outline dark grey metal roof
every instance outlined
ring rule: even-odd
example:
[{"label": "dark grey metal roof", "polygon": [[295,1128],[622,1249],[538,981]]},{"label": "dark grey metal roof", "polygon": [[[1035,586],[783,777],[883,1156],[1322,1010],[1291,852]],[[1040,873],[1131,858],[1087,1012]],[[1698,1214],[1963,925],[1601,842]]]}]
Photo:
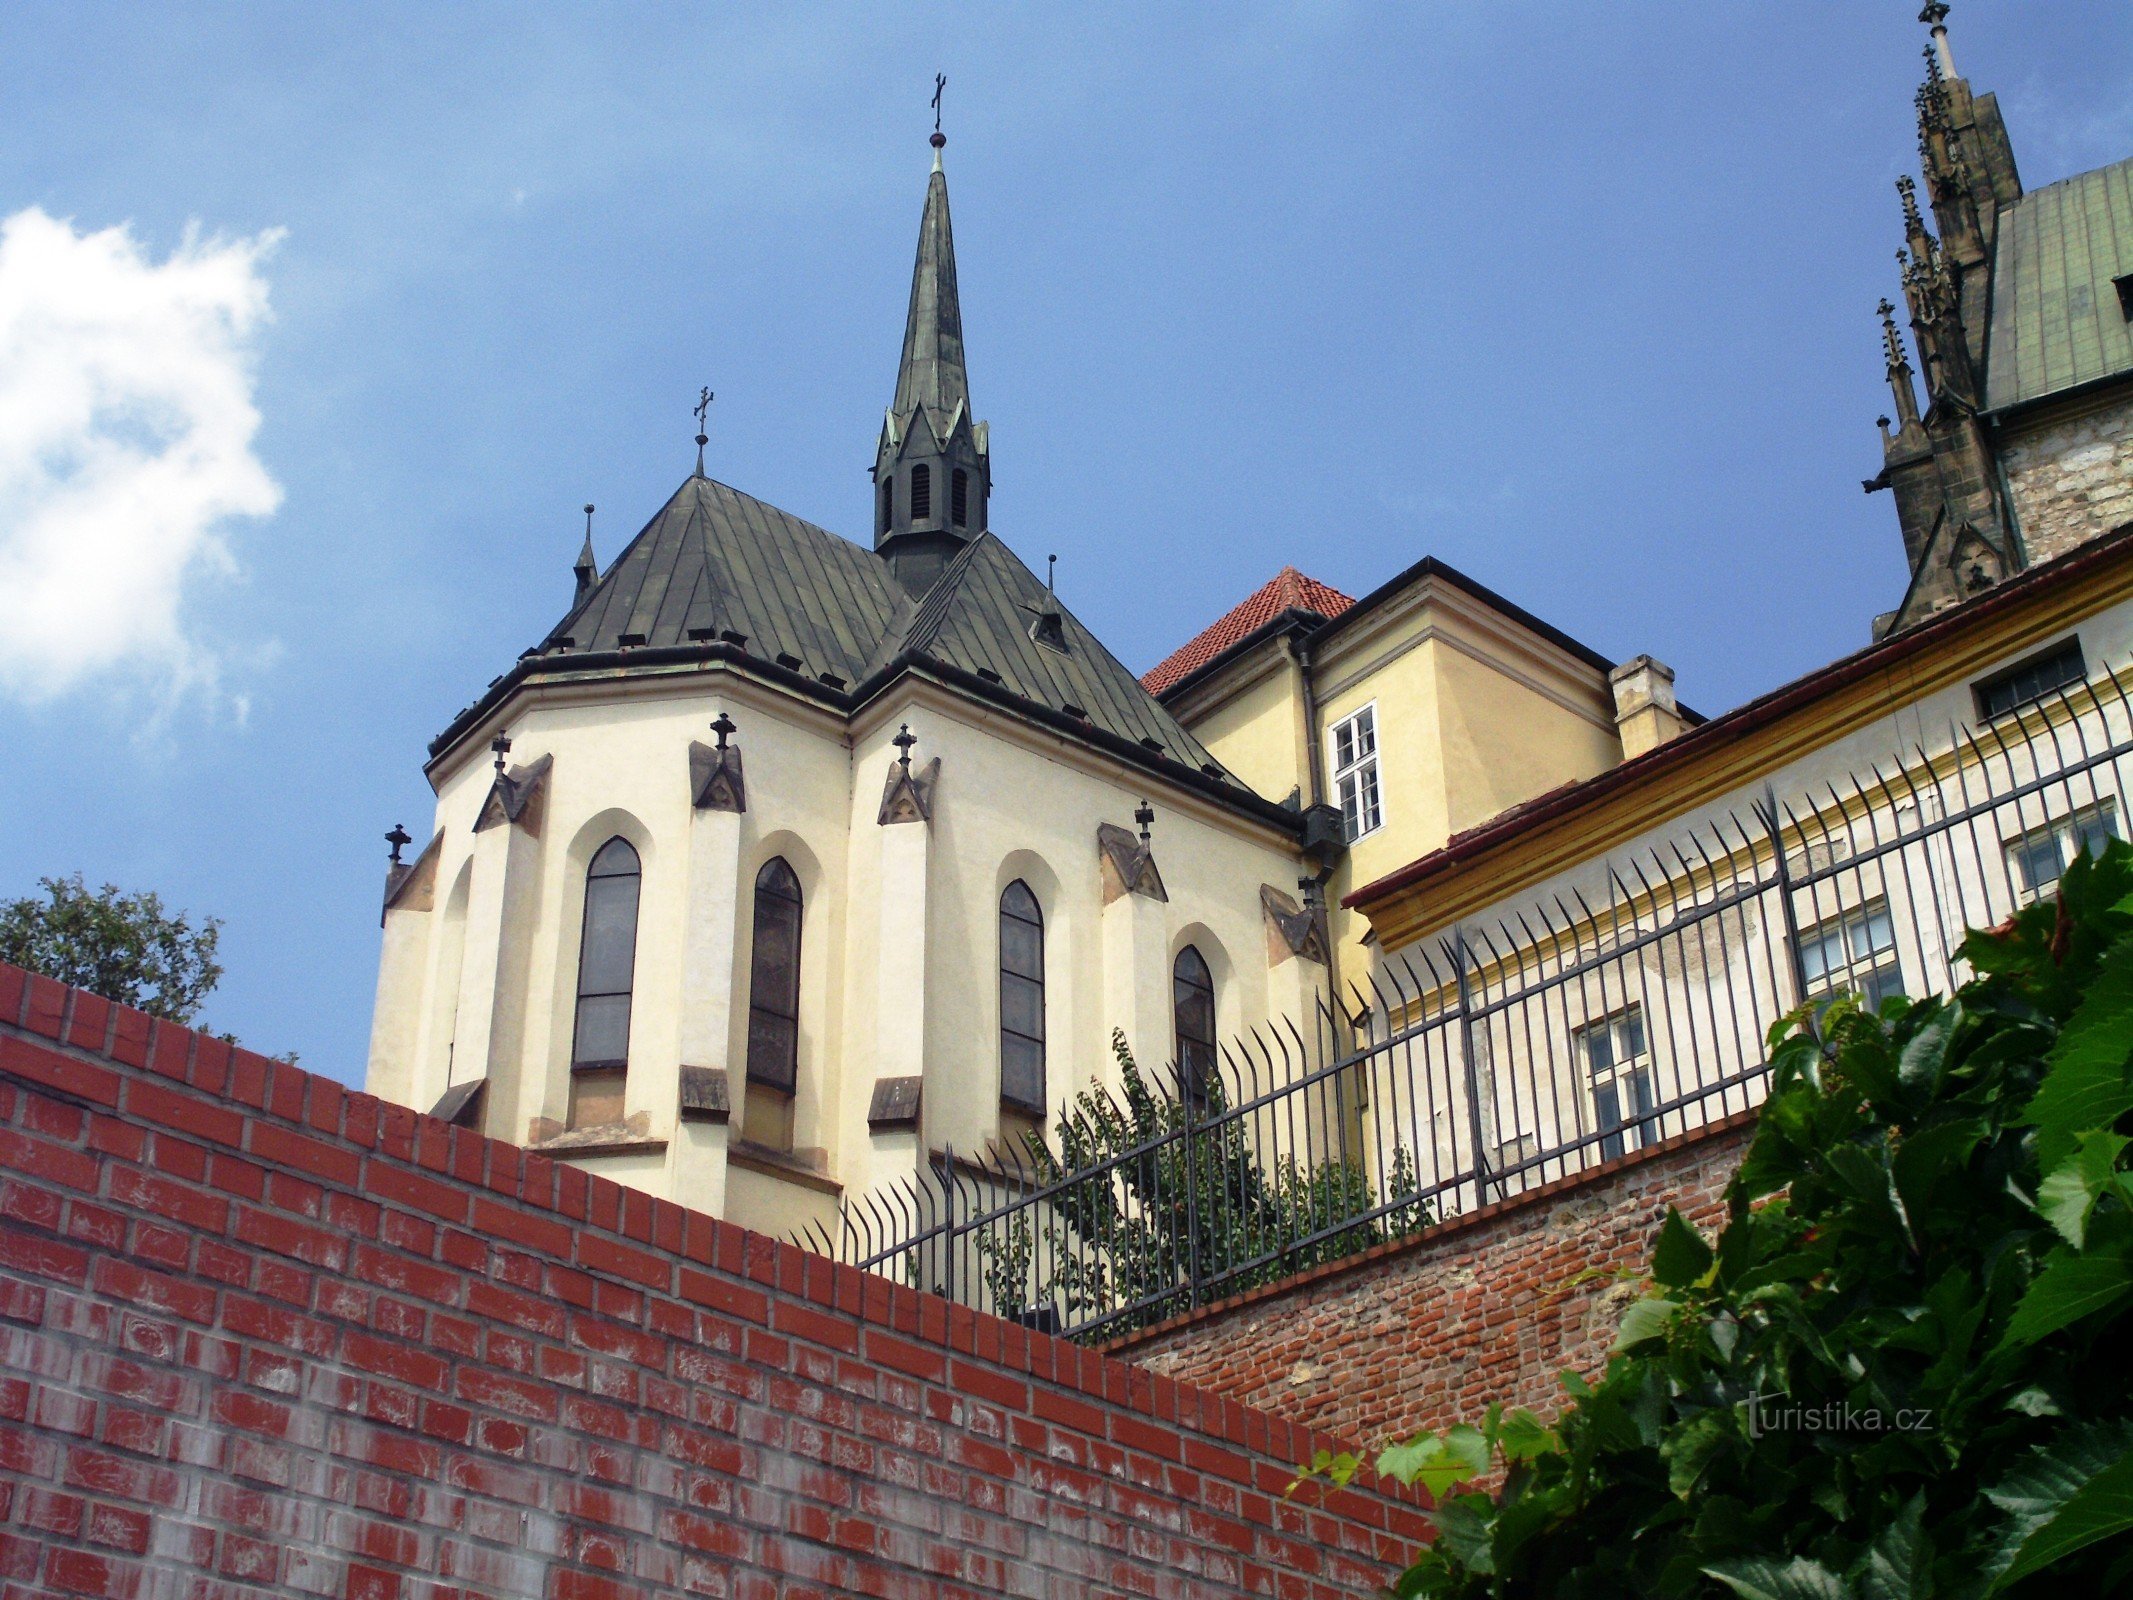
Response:
[{"label": "dark grey metal roof", "polygon": [[851,685],[861,678],[882,636],[911,605],[882,559],[844,539],[708,477],[692,476],[651,520],[578,606],[556,628],[540,648],[547,655],[567,639],[573,651],[673,646],[735,634],[744,636],[747,653],[768,661],[797,660],[806,676],[833,675]]},{"label": "dark grey metal roof", "polygon": [[[1195,768],[1221,770],[1213,757],[1063,605],[997,536],[986,531],[960,551],[902,626],[884,640],[875,657],[877,669],[906,653],[996,681],[1010,693],[1053,711],[1061,711]],[[1038,639],[1056,636],[1057,647]]]},{"label": "dark grey metal roof", "polygon": [[[935,663],[1042,711],[1049,726],[1084,726],[1231,785],[1236,781],[994,534],[983,533],[960,552],[916,602],[904,592],[884,557],[712,479],[695,475],[683,484],[521,668],[562,669],[590,654],[665,665],[658,652],[720,643],[814,681],[848,703],[902,666]],[[442,749],[477,708],[470,708],[432,748]]]}]

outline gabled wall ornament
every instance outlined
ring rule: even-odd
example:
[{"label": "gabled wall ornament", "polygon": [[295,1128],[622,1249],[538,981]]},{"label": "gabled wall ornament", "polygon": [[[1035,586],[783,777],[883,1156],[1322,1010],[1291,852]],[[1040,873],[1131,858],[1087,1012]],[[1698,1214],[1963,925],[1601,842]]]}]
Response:
[{"label": "gabled wall ornament", "polygon": [[381,927],[385,913],[395,909],[426,912],[432,910],[443,835],[441,828],[413,863],[403,864],[396,861],[389,867],[381,914]]},{"label": "gabled wall ornament", "polygon": [[922,768],[913,770],[909,751],[918,742],[905,725],[893,741],[899,750],[899,757],[889,768],[877,819],[880,825],[930,821],[934,791],[941,765],[940,758],[935,757]]},{"label": "gabled wall ornament", "polygon": [[1260,900],[1268,931],[1269,962],[1272,966],[1294,957],[1329,965],[1327,934],[1319,908],[1303,906],[1291,895],[1271,885],[1261,884]]},{"label": "gabled wall ornament", "polygon": [[544,754],[531,763],[498,773],[478,815],[474,828],[477,833],[493,826],[514,825],[537,837],[540,831],[546,780],[553,765],[553,756]]},{"label": "gabled wall ornament", "polygon": [[730,744],[715,748],[692,741],[689,752],[691,789],[694,808],[700,810],[746,813],[747,808],[741,748]]},{"label": "gabled wall ornament", "polygon": [[1136,893],[1158,901],[1168,902],[1167,891],[1153,857],[1151,845],[1124,828],[1107,823],[1098,825],[1097,837],[1103,901],[1107,905],[1129,893]]}]

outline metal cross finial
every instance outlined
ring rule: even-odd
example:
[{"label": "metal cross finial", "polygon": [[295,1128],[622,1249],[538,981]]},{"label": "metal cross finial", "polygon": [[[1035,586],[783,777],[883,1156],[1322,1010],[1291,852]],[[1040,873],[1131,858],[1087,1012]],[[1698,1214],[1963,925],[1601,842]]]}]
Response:
[{"label": "metal cross finial", "polygon": [[393,829],[384,837],[390,848],[390,864],[396,868],[402,864],[401,856],[403,848],[413,840],[402,824],[396,823]]},{"label": "metal cross finial", "polygon": [[910,763],[910,752],[919,740],[911,733],[907,723],[900,726],[899,734],[892,739],[892,744],[898,748],[900,764],[908,771]]},{"label": "metal cross finial", "polygon": [[936,73],[935,87],[931,102],[931,106],[935,113],[935,133],[939,134],[941,130],[942,98],[947,79],[944,74]]},{"label": "metal cross finial", "polygon": [[718,751],[726,750],[729,736],[737,731],[737,726],[722,708],[718,715],[710,726],[716,737]]},{"label": "metal cross finial", "polygon": [[501,777],[505,768],[505,759],[513,745],[505,731],[500,730],[490,746],[495,758],[494,763],[497,772]]},{"label": "metal cross finial", "polygon": [[698,451],[696,472],[699,477],[704,474],[704,450],[708,441],[707,428],[707,412],[715,397],[707,386],[701,389],[699,401],[693,410],[699,426],[695,439]]},{"label": "metal cross finial", "polygon": [[1144,847],[1150,845],[1151,835],[1151,825],[1155,815],[1154,809],[1144,800],[1139,803],[1133,815],[1140,831],[1139,835]]}]

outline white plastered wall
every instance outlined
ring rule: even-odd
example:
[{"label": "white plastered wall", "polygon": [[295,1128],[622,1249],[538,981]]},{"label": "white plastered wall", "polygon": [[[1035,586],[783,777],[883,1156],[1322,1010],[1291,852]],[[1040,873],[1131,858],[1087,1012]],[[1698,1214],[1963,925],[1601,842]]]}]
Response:
[{"label": "white plastered wall", "polygon": [[[533,854],[539,869],[525,959],[524,996],[506,1000],[521,1039],[517,1070],[492,1072],[484,1125],[489,1133],[523,1143],[537,1119],[564,1120],[586,863],[608,837],[627,837],[643,865],[626,1110],[642,1116],[641,1138],[667,1147],[570,1158],[594,1171],[782,1233],[834,1203],[818,1186],[725,1164],[727,1141],[676,1121],[690,917],[705,913],[731,917],[731,987],[724,1059],[690,1063],[727,1069],[737,1141],[744,1072],[753,881],[765,862],[782,855],[803,888],[800,1070],[793,1147],[819,1153],[823,1174],[854,1194],[911,1169],[916,1143],[869,1130],[868,1106],[879,1074],[885,1030],[895,1030],[897,1058],[922,1064],[924,1144],[980,1152],[999,1132],[997,905],[1003,886],[1019,877],[1038,896],[1046,924],[1047,1099],[1053,1107],[1112,1073],[1109,1039],[1122,958],[1133,989],[1167,998],[1170,961],[1186,941],[1198,945],[1218,974],[1218,1019],[1226,1035],[1265,1021],[1270,993],[1260,884],[1293,885],[1298,863],[1281,832],[934,685],[913,681],[852,724],[788,695],[720,671],[666,684],[538,691],[505,707],[515,768],[552,756]],[[474,821],[493,781],[484,726],[437,775],[441,844],[435,912],[398,917],[387,931],[389,971],[419,974],[420,994],[381,991],[371,1080],[426,1110],[442,1092],[470,949],[462,906],[483,904]],[[734,719],[747,780],[733,892],[707,907],[691,906],[689,749],[722,709]],[[1096,830],[1101,822],[1129,828],[1141,799],[1154,805],[1153,846],[1168,902],[1132,896],[1139,931],[1125,954],[1107,948]],[[884,854],[915,842],[887,835],[924,828],[923,998],[880,992],[901,968],[883,942],[908,936],[910,908],[882,902]],[[941,759],[929,822],[884,825],[876,820],[900,725],[919,736],[913,768]],[[1168,1064],[1167,1012],[1144,1007],[1143,1064]],[[383,1041],[413,1039],[404,1063]],[[901,1029],[923,1034],[915,1054]]]}]

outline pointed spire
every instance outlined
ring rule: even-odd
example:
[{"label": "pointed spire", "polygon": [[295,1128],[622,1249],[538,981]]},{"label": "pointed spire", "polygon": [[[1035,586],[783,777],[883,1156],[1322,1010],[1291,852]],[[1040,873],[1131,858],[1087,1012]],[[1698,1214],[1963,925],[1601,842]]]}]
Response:
[{"label": "pointed spire", "polygon": [[907,316],[907,326],[891,412],[899,435],[908,432],[915,410],[924,407],[937,435],[946,435],[958,410],[968,410],[969,395],[947,187],[938,152],[946,139],[936,131],[934,165],[928,182]]},{"label": "pointed spire", "polygon": [[987,530],[990,482],[988,429],[972,416],[947,188],[939,154],[947,141],[939,129],[939,101],[945,78],[935,77],[936,126],[930,137],[935,159],[928,181],[895,391],[876,448],[873,471],[875,546],[891,563],[905,589],[915,595],[925,592],[960,548]]},{"label": "pointed spire", "polygon": [[582,546],[573,568],[576,581],[576,596],[581,601],[597,583],[599,574],[592,542],[592,518],[596,507],[588,502],[583,508],[586,519],[586,529]]},{"label": "pointed spire", "polygon": [[1895,400],[1899,430],[1910,430],[1919,421],[1912,379],[1913,375],[1894,318],[1895,307],[1885,296],[1876,307],[1883,329],[1886,373]]}]

